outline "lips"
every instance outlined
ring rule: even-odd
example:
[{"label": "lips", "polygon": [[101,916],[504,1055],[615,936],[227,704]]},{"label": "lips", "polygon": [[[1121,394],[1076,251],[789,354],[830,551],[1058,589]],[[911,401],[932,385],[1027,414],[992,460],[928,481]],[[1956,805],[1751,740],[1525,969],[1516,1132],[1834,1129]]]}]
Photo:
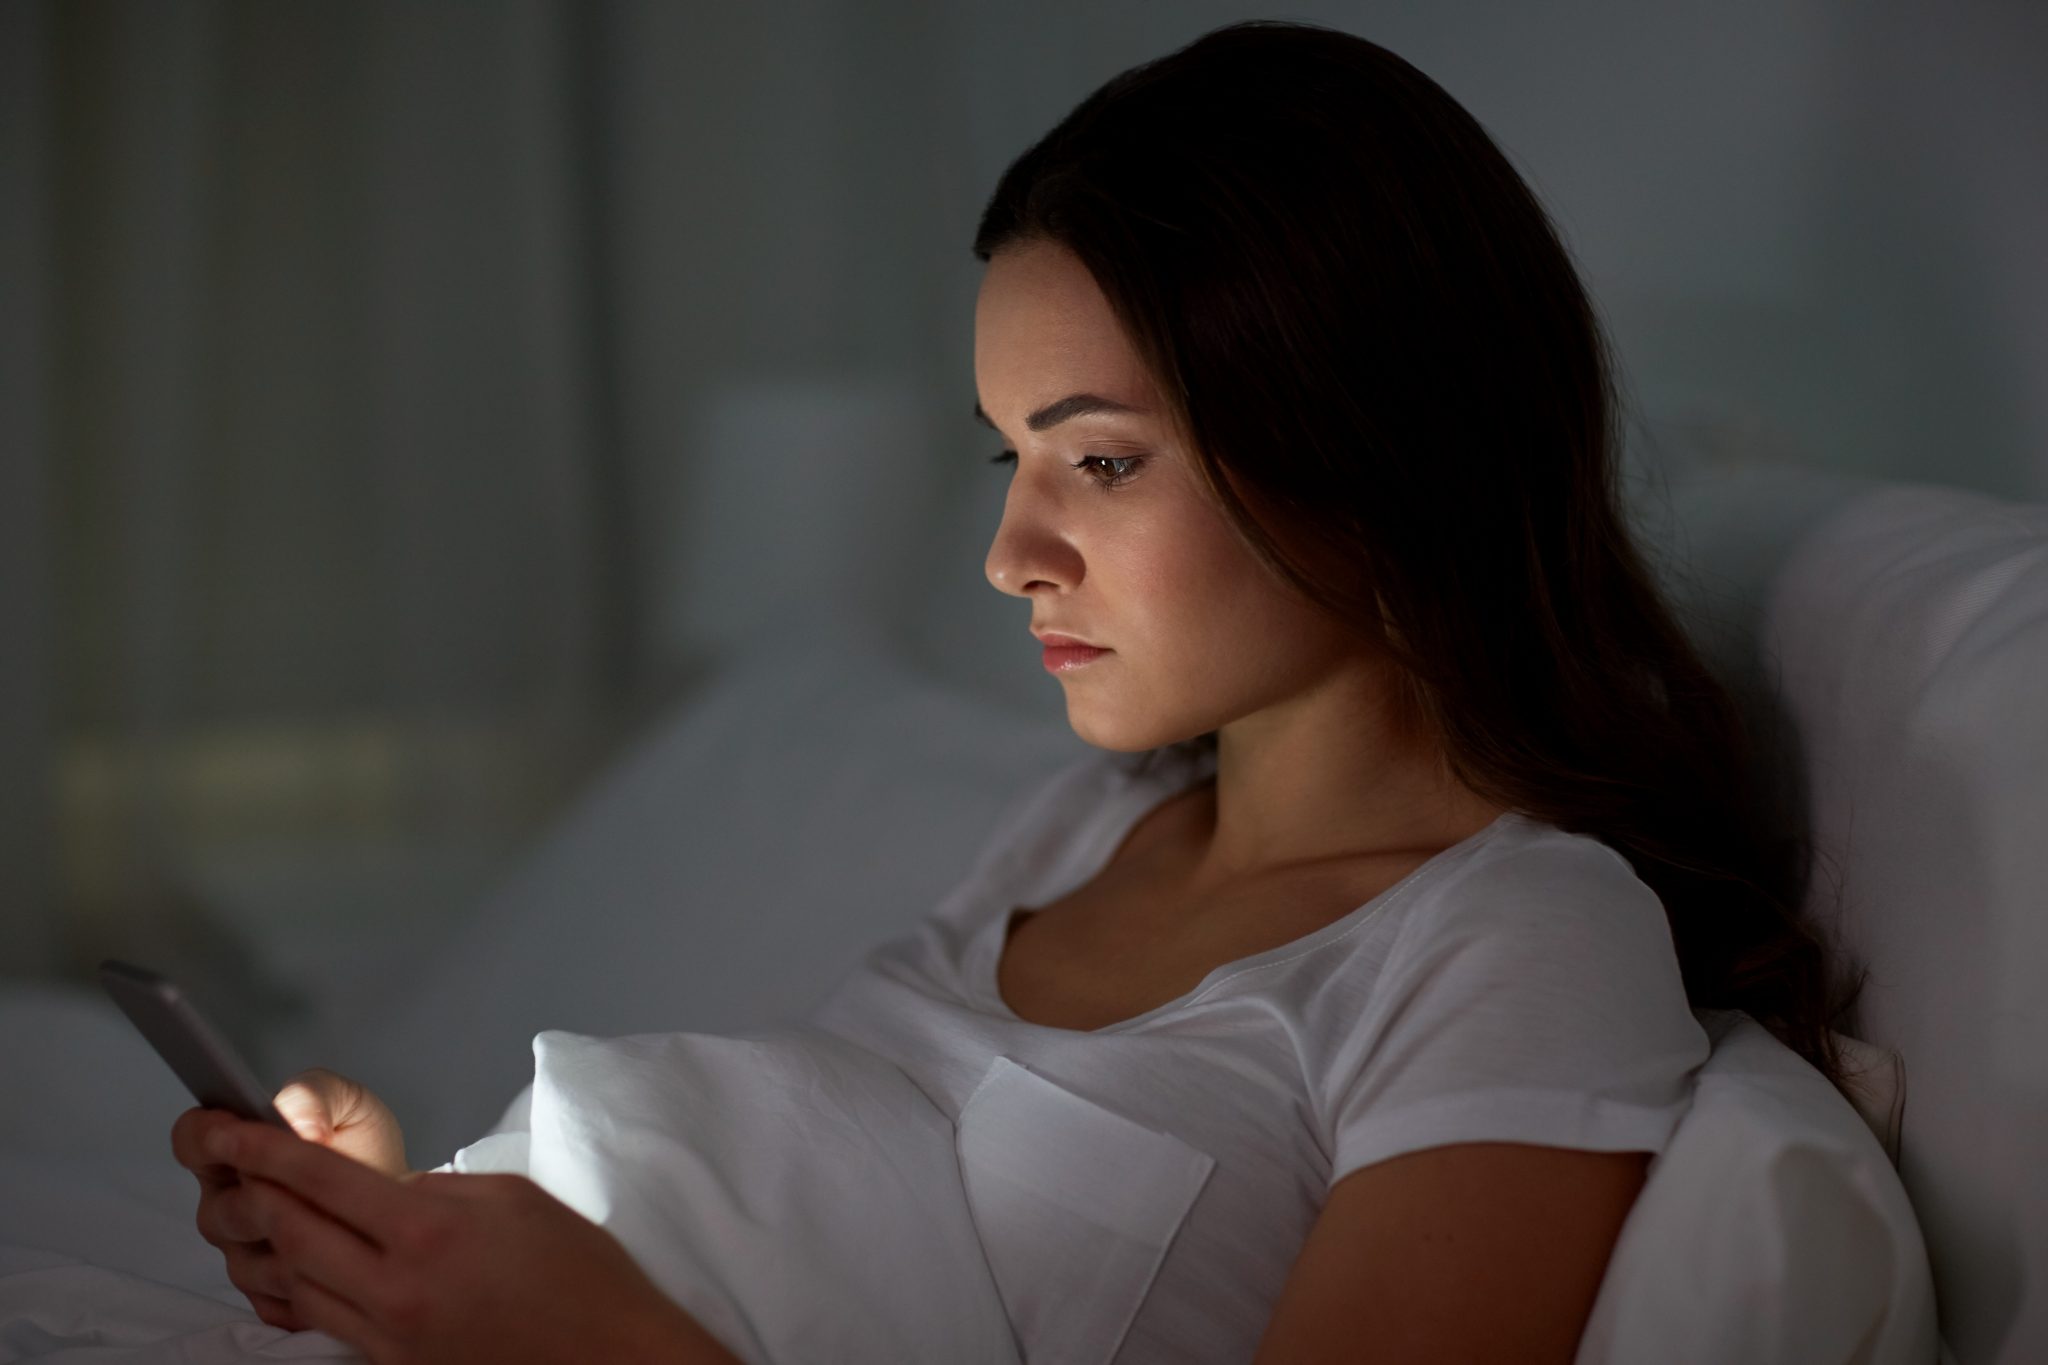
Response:
[{"label": "lips", "polygon": [[1106,648],[1086,646],[1064,646],[1047,643],[1043,652],[1043,663],[1048,671],[1063,675],[1090,664],[1112,652]]},{"label": "lips", "polygon": [[1079,638],[1052,632],[1034,633],[1043,646],[1051,648],[1081,648],[1098,649],[1105,648]]}]

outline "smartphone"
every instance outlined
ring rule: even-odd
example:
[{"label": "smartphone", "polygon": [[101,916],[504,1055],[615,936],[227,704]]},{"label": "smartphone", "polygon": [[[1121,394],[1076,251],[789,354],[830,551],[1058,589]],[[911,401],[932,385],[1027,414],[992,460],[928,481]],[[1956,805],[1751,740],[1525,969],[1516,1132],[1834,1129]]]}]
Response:
[{"label": "smartphone", "polygon": [[279,1112],[251,1069],[174,983],[153,971],[109,958],[100,963],[97,974],[110,996],[184,1083],[201,1106],[224,1109],[242,1118],[266,1123],[296,1133]]}]

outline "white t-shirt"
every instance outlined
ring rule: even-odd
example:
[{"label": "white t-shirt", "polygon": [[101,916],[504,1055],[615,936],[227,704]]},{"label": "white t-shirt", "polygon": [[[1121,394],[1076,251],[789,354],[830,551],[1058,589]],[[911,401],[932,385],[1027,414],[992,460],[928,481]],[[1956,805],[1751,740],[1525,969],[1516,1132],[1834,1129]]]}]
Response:
[{"label": "white t-shirt", "polygon": [[1094,1337],[1074,1350],[1119,1365],[1250,1360],[1309,1229],[1336,1179],[1397,1154],[1455,1142],[1510,1141],[1601,1151],[1661,1151],[1690,1104],[1692,1075],[1710,1056],[1710,1039],[1689,1007],[1662,905],[1623,857],[1600,841],[1510,812],[1331,924],[1286,944],[1218,967],[1182,998],[1091,1032],[1022,1022],[1001,1001],[994,976],[1010,908],[1044,906],[1093,879],[1143,815],[1216,770],[1214,746],[1192,741],[1133,754],[1102,750],[1065,767],[1013,804],[963,880],[913,931],[877,947],[808,1014],[807,1021],[895,1062],[954,1123],[975,1220],[1028,1362],[1061,1357],[1074,1303],[1089,1302]]}]

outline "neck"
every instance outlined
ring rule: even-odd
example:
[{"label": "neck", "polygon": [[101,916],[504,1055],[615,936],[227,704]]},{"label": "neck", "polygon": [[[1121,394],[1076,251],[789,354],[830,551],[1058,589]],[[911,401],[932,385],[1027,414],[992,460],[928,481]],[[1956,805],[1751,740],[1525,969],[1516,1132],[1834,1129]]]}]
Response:
[{"label": "neck", "polygon": [[1449,777],[1439,746],[1400,724],[1386,702],[1361,703],[1360,698],[1384,697],[1386,690],[1364,687],[1356,673],[1343,673],[1318,689],[1241,719],[1218,730],[1216,778],[1191,812],[1198,877],[1218,882],[1333,862],[1433,854],[1482,830],[1503,812]]}]

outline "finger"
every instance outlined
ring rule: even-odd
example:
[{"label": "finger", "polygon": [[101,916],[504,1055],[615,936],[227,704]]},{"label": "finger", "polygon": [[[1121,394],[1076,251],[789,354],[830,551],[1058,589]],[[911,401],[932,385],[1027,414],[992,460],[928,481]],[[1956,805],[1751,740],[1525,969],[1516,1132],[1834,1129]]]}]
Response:
[{"label": "finger", "polygon": [[306,1203],[380,1247],[389,1246],[407,1211],[418,1200],[414,1193],[394,1178],[327,1147],[259,1123],[239,1120],[234,1128],[212,1135],[227,1145],[216,1150],[218,1158],[235,1166],[245,1176],[256,1176],[286,1188]]},{"label": "finger", "polygon": [[301,1136],[317,1141],[326,1141],[340,1121],[341,1097],[337,1083],[344,1078],[324,1068],[313,1068],[291,1077],[273,1096],[273,1105]]},{"label": "finger", "polygon": [[194,1107],[182,1112],[172,1126],[171,1142],[174,1159],[195,1174],[203,1188],[229,1188],[239,1182],[234,1167],[220,1162],[205,1150],[205,1138],[218,1129],[244,1122],[233,1115],[217,1109]]},{"label": "finger", "polygon": [[236,1288],[253,1298],[258,1295],[283,1300],[289,1286],[290,1268],[282,1261],[268,1241],[248,1243],[236,1243],[223,1251],[229,1278]]},{"label": "finger", "polygon": [[322,1331],[359,1349],[371,1360],[395,1360],[401,1358],[400,1343],[381,1329],[356,1305],[313,1278],[300,1277],[292,1283],[290,1305],[309,1327]]},{"label": "finger", "polygon": [[248,1291],[244,1288],[243,1293],[260,1319],[267,1324],[291,1332],[307,1331],[308,1325],[288,1300],[277,1296]]},{"label": "finger", "polygon": [[235,1188],[208,1192],[202,1196],[195,1217],[195,1224],[203,1239],[224,1250],[230,1246],[251,1244],[262,1240],[262,1233],[255,1228],[246,1205],[247,1184]]},{"label": "finger", "polygon": [[274,1249],[282,1278],[277,1291],[290,1296],[298,1281],[312,1279],[352,1305],[382,1301],[386,1271],[383,1257],[376,1246],[284,1187],[252,1180],[253,1214]]}]

